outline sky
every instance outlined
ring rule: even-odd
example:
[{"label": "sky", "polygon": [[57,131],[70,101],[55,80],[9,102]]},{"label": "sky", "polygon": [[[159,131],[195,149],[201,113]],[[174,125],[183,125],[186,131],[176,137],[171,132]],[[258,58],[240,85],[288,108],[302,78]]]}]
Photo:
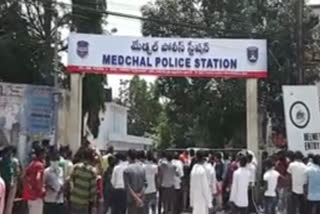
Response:
[{"label": "sky", "polygon": [[[107,23],[106,29],[110,31],[115,27],[118,31],[112,35],[133,36],[141,36],[141,22],[138,20],[119,17],[109,15],[107,18]],[[134,15],[141,16],[140,8],[152,0],[107,0],[108,6],[108,10],[113,12],[117,12]],[[113,97],[117,97],[119,93],[120,81],[122,79],[131,79],[133,76],[123,75],[108,75],[108,86],[112,87]],[[62,29],[61,34],[62,32],[62,39],[67,39],[69,34],[69,29]],[[65,52],[60,54],[62,58],[62,61],[66,66],[67,62],[67,53]],[[140,76],[149,82],[153,82],[155,79],[155,77],[149,76]],[[66,3],[70,4],[71,0],[60,0],[60,2]]]},{"label": "sky", "polygon": [[307,0],[306,2],[310,4],[320,4],[320,0]]},{"label": "sky", "polygon": [[[117,28],[118,32],[114,35],[137,36],[141,36],[141,22],[138,20],[129,19],[125,18],[121,18],[113,16],[109,16],[107,20],[108,22],[108,29]],[[108,10],[118,12],[136,15],[141,15],[140,8],[151,0],[108,0]],[[108,84],[112,87],[113,91],[113,96],[118,96],[118,92],[120,79],[129,79],[133,77],[122,75],[108,75]],[[306,3],[311,4],[320,4],[320,0],[305,0]],[[145,76],[143,78],[149,82],[155,81],[155,77]]]},{"label": "sky", "polygon": [[[112,35],[135,36],[141,36],[141,22],[138,20],[124,18],[112,16],[108,16],[107,21],[108,22],[107,29],[110,30],[113,28],[117,28],[117,33]],[[127,14],[137,15],[139,16],[141,15],[140,8],[151,0],[108,0],[108,10],[114,12],[119,12]],[[118,96],[118,91],[120,84],[119,84],[121,79],[130,79],[133,77],[126,75],[108,75],[108,85],[112,87],[113,94],[114,98]],[[149,76],[142,76],[146,81],[151,82],[155,80],[155,77]]]}]

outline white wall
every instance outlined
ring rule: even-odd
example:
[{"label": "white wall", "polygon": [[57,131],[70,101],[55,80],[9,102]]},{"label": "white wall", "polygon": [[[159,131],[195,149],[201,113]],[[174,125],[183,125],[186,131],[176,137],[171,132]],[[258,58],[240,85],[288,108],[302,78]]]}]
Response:
[{"label": "white wall", "polygon": [[105,111],[100,113],[100,123],[99,132],[98,136],[96,140],[96,146],[100,149],[106,149],[108,145],[109,141],[109,133],[114,133],[119,135],[126,136],[127,134],[127,110],[126,108],[121,106],[114,103],[106,103],[105,106]]},{"label": "white wall", "polygon": [[316,4],[318,5],[313,5],[311,6],[313,13],[319,16],[320,14],[320,4]]}]

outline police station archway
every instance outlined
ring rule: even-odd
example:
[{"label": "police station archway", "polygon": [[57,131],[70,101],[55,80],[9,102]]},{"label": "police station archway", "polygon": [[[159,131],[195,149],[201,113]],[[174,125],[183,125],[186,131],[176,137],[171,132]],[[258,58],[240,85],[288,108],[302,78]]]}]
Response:
[{"label": "police station archway", "polygon": [[[183,38],[163,38],[141,37],[114,36],[85,34],[74,34],[70,34],[68,50],[68,71],[72,73],[71,78],[71,95],[77,97],[75,101],[80,102],[82,96],[81,77],[81,73],[117,74],[140,75],[147,75],[181,77],[234,78],[247,78],[247,144],[248,148],[256,153],[258,152],[258,124],[257,120],[258,116],[257,109],[257,78],[267,78],[267,44],[266,40],[243,39],[205,39]],[[79,142],[80,136],[75,136],[72,142]]]}]

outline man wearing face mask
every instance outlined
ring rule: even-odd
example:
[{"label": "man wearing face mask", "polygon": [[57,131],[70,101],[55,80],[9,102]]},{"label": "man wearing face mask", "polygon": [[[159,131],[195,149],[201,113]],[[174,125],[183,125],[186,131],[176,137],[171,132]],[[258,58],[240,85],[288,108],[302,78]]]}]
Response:
[{"label": "man wearing face mask", "polygon": [[44,175],[44,181],[46,192],[44,200],[45,204],[44,205],[44,214],[54,214],[63,213],[63,208],[64,198],[63,194],[64,184],[64,177],[63,170],[59,165],[60,156],[58,152],[59,151],[53,151],[50,155],[50,166],[45,170]]},{"label": "man wearing face mask", "polygon": [[26,169],[24,175],[24,181],[23,199],[28,202],[29,213],[36,214],[42,214],[43,212],[43,198],[45,190],[44,189],[44,160],[45,156],[44,149],[38,146],[34,148],[34,153],[35,155],[33,160]]}]

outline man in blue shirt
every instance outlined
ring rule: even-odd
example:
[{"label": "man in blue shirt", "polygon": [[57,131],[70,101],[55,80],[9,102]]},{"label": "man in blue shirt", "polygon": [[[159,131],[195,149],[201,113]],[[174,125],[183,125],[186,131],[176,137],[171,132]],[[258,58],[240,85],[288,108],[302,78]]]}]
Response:
[{"label": "man in blue shirt", "polygon": [[306,173],[307,181],[307,187],[308,195],[307,193],[308,207],[308,213],[312,214],[316,214],[320,213],[320,155],[316,155],[313,159],[313,163],[309,166]]}]

